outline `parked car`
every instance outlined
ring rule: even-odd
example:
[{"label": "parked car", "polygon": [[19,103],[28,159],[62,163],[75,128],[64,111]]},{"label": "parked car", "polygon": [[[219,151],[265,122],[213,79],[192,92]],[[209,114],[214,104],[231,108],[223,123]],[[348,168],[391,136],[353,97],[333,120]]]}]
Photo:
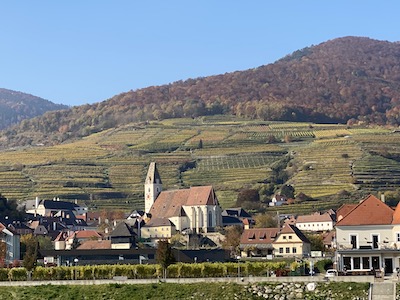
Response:
[{"label": "parked car", "polygon": [[326,272],[325,277],[334,277],[338,276],[338,271],[334,269],[328,269]]}]

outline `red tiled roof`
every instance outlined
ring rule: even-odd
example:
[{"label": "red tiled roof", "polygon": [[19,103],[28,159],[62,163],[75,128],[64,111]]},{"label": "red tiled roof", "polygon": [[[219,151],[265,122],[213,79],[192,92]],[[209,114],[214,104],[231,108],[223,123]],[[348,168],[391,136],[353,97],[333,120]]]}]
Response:
[{"label": "red tiled roof", "polygon": [[75,231],[75,237],[79,239],[94,238],[100,238],[102,237],[97,231],[93,230],[82,230],[80,231]]},{"label": "red tiled roof", "polygon": [[336,226],[345,226],[368,225],[388,225],[392,223],[394,210],[379,199],[372,195],[369,195],[367,198],[358,204],[340,220],[337,222]]},{"label": "red tiled roof", "polygon": [[241,235],[240,244],[272,244],[277,236],[279,232],[279,228],[254,228],[250,229],[245,229]]},{"label": "red tiled roof", "polygon": [[197,187],[192,187],[190,188],[190,192],[188,200],[185,205],[191,206],[198,205],[215,205],[216,203],[216,199],[212,186],[201,186]]},{"label": "red tiled roof", "polygon": [[400,201],[397,205],[393,214],[393,217],[392,224],[400,224]]},{"label": "red tiled roof", "polygon": [[337,209],[336,215],[337,217],[337,221],[341,220],[341,219],[357,206],[359,204],[343,204],[342,206]]}]

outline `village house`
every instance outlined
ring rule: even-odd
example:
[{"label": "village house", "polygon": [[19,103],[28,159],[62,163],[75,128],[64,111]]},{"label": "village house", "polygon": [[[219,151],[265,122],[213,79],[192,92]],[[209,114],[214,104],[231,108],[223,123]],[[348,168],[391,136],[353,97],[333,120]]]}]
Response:
[{"label": "village house", "polygon": [[281,230],[278,235],[273,244],[274,248],[274,252],[275,256],[290,257],[300,257],[300,258],[309,256],[311,252],[311,246],[310,242],[304,234],[296,226],[292,225],[286,224]]},{"label": "village house", "polygon": [[0,243],[3,249],[1,250],[5,252],[4,255],[4,262],[2,262],[6,265],[11,264],[15,261],[20,259],[20,235],[18,234],[4,223],[0,223]]},{"label": "village house", "polygon": [[171,237],[176,233],[176,228],[174,224],[170,220],[166,218],[152,218],[149,222],[145,224],[145,226],[141,228],[141,239],[152,239],[152,245],[155,246],[159,240],[166,240],[170,241]]},{"label": "village house", "polygon": [[55,250],[70,250],[76,247],[89,240],[102,240],[103,238],[101,234],[94,230],[81,230],[79,231],[64,231],[60,232],[54,241],[54,246]]},{"label": "village house", "polygon": [[337,253],[336,261],[338,270],[344,271],[356,274],[365,274],[378,271],[383,269],[386,274],[391,274],[395,268],[400,267],[400,205],[393,209],[375,196],[370,195],[357,204],[344,207],[338,210],[338,214],[339,218],[336,224],[336,233]]},{"label": "village house", "polygon": [[304,231],[317,231],[317,232],[333,230],[335,222],[335,215],[333,211],[329,211],[324,213],[318,212],[308,215],[301,215],[297,216],[295,226]]},{"label": "village house", "polygon": [[277,194],[275,194],[272,198],[270,204],[269,202],[269,206],[280,206],[285,205],[287,204],[287,200],[286,196]]},{"label": "village house", "polygon": [[35,216],[44,216],[51,217],[58,216],[66,218],[72,214],[75,216],[83,215],[88,212],[88,208],[80,206],[76,203],[65,201],[60,201],[59,198],[51,200],[40,200],[37,196],[35,200],[28,200],[25,204],[26,208],[26,212]]},{"label": "village house", "polygon": [[240,239],[240,243],[241,257],[245,258],[248,257],[266,257],[270,256],[272,258],[274,251],[273,243],[279,234],[280,228],[252,228],[250,229],[245,229],[242,234]]},{"label": "village house", "polygon": [[310,255],[311,249],[310,242],[300,230],[295,225],[286,224],[282,229],[278,228],[259,228],[245,229],[241,235],[240,244],[240,248],[242,257],[265,257],[271,259],[278,256],[285,257],[297,257],[301,258]]}]

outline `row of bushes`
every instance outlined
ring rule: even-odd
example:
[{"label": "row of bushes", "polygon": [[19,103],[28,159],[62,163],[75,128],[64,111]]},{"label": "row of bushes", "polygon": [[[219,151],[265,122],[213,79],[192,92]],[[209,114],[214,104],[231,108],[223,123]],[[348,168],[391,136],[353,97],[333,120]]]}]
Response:
[{"label": "row of bushes", "polygon": [[[30,275],[25,268],[0,269],[0,281],[24,281],[30,278],[33,280],[75,280],[111,279],[116,276],[123,276],[129,279],[149,279],[162,277],[162,272],[161,265],[96,265],[64,267],[36,267]],[[284,269],[287,263],[283,262],[247,262],[245,263],[207,263],[189,264],[181,263],[170,265],[167,270],[167,276],[170,278],[186,278],[238,276],[239,271],[242,276],[266,276],[269,272]]]}]

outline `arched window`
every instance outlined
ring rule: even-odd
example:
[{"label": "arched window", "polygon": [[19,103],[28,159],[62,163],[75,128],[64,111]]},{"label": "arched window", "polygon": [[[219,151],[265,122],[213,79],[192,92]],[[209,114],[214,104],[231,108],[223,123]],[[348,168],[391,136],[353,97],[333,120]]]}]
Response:
[{"label": "arched window", "polygon": [[212,221],[212,213],[210,210],[208,213],[208,227],[212,227],[213,222]]}]

